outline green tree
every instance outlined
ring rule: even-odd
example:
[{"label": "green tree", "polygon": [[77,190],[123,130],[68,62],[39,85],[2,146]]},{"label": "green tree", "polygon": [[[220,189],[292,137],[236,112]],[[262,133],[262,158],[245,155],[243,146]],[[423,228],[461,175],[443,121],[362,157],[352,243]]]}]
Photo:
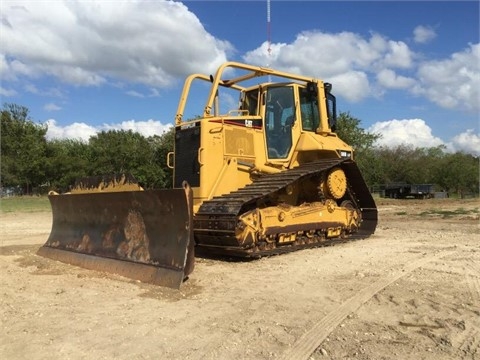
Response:
[{"label": "green tree", "polygon": [[447,154],[442,158],[441,162],[436,171],[435,182],[444,189],[449,192],[456,192],[462,199],[467,193],[479,194],[479,170],[480,172],[479,158],[472,155],[459,152],[451,154]]},{"label": "green tree", "polygon": [[351,116],[349,112],[340,112],[337,118],[337,127],[336,132],[339,137],[344,141],[355,149],[356,153],[360,154],[365,151],[373,148],[375,141],[379,139],[381,135],[380,134],[370,133],[365,130],[360,126],[361,120],[352,116]]},{"label": "green tree", "polygon": [[337,119],[336,133],[342,140],[354,148],[355,153],[354,158],[358,165],[367,184],[372,185],[376,183],[381,175],[382,170],[376,160],[374,149],[374,142],[380,138],[380,134],[369,133],[360,126],[361,120],[350,115],[350,112],[340,112]]},{"label": "green tree", "polygon": [[423,153],[423,157],[417,161],[416,166],[419,169],[418,172],[422,177],[418,179],[418,183],[422,182],[425,183],[431,183],[436,184],[436,176],[446,153],[446,147],[443,145],[435,147],[425,148],[422,149]]},{"label": "green tree", "polygon": [[460,197],[464,197],[468,193],[478,194],[479,190],[479,159],[469,154],[459,152],[455,153],[450,153],[446,152],[446,148],[442,146],[427,148],[415,148],[411,146],[402,145],[392,148],[383,147],[375,149],[376,162],[381,170],[382,175],[378,180],[377,185],[384,184],[398,183],[419,184],[423,183],[434,184],[436,191],[444,190],[451,193],[458,193]]},{"label": "green tree", "polygon": [[47,142],[47,177],[49,180],[50,189],[52,189],[60,192],[64,192],[68,190],[70,185],[73,185],[76,179],[88,176],[89,163],[88,158],[88,144],[79,140],[69,139],[56,139]]},{"label": "green tree", "polygon": [[36,124],[29,118],[29,112],[28,108],[17,104],[5,103],[1,113],[1,180],[2,186],[21,186],[25,193],[32,193],[32,188],[43,184],[46,180],[45,172],[46,154],[46,141],[45,137],[47,130],[46,125]]},{"label": "green tree", "polygon": [[171,188],[173,185],[173,171],[168,167],[167,162],[167,156],[169,152],[173,152],[174,150],[175,130],[174,127],[172,127],[161,135],[156,135],[148,138],[153,150],[155,162],[163,169],[163,176],[157,179],[155,183],[155,187],[160,188]]},{"label": "green tree", "polygon": [[138,181],[146,188],[153,188],[158,183],[158,179],[163,179],[165,175],[165,171],[158,162],[152,147],[152,143],[139,133],[131,131],[117,130],[104,131],[90,138],[89,143],[89,162],[90,164],[89,175],[99,175],[129,173],[135,176]]},{"label": "green tree", "polygon": [[431,156],[428,149],[424,148],[415,148],[411,146],[401,145],[393,148],[381,147],[375,150],[377,160],[382,170],[382,175],[379,180],[379,184],[398,183],[427,183],[432,181],[432,162],[429,160]]}]

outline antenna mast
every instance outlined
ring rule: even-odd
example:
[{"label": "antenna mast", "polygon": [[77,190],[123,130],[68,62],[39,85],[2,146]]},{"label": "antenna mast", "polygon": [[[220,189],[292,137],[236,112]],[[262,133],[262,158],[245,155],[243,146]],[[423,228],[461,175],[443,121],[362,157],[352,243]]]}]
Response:
[{"label": "antenna mast", "polygon": [[[270,67],[271,53],[271,35],[270,16],[270,0],[267,0],[267,53],[268,51],[267,58],[267,67]],[[268,81],[271,82],[271,75],[268,75]]]},{"label": "antenna mast", "polygon": [[267,44],[268,60],[267,67],[271,66],[270,65],[271,45],[271,33],[270,10],[270,0],[267,0]]}]

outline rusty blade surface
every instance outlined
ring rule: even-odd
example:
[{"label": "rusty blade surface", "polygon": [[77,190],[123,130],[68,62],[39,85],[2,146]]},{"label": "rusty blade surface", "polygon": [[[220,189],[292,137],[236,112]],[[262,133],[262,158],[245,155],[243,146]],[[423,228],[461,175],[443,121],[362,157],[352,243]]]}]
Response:
[{"label": "rusty blade surface", "polygon": [[49,196],[53,218],[51,233],[47,241],[39,251],[40,255],[87,268],[111,272],[142,281],[175,288],[179,288],[184,279],[193,271],[194,264],[191,190],[187,185],[184,189],[157,190],[53,195]]}]

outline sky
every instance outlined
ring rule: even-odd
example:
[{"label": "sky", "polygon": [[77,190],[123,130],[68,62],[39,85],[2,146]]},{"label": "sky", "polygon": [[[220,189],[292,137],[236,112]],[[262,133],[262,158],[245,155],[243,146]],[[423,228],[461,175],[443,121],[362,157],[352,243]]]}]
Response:
[{"label": "sky", "polygon": [[135,130],[146,136],[160,135],[172,125],[185,77],[192,73],[212,74],[223,61],[237,61],[315,77],[331,83],[337,99],[337,109],[360,120],[360,127],[381,136],[376,145],[426,147],[444,145],[448,151],[461,151],[480,156],[480,74],[479,1],[289,1],[271,0],[269,27],[267,23],[267,1],[163,1],[159,0],[127,1],[114,0],[92,1],[41,0],[31,1],[0,0],[0,95],[2,104],[12,103],[28,107],[32,121],[48,125],[47,139],[71,138],[85,140],[100,131],[116,129]]}]

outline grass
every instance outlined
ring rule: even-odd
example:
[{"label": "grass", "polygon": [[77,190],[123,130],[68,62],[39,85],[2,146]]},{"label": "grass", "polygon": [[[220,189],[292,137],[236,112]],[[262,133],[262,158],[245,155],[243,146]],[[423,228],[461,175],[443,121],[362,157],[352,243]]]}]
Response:
[{"label": "grass", "polygon": [[431,209],[430,209],[419,214],[420,216],[435,215],[439,215],[443,217],[444,218],[448,218],[457,215],[462,215],[477,214],[479,213],[479,209],[477,208],[469,210],[462,208],[458,208],[454,210]]},{"label": "grass", "polygon": [[16,196],[12,197],[0,198],[0,212],[4,213],[21,212],[40,212],[51,211],[50,203],[47,196]]}]

